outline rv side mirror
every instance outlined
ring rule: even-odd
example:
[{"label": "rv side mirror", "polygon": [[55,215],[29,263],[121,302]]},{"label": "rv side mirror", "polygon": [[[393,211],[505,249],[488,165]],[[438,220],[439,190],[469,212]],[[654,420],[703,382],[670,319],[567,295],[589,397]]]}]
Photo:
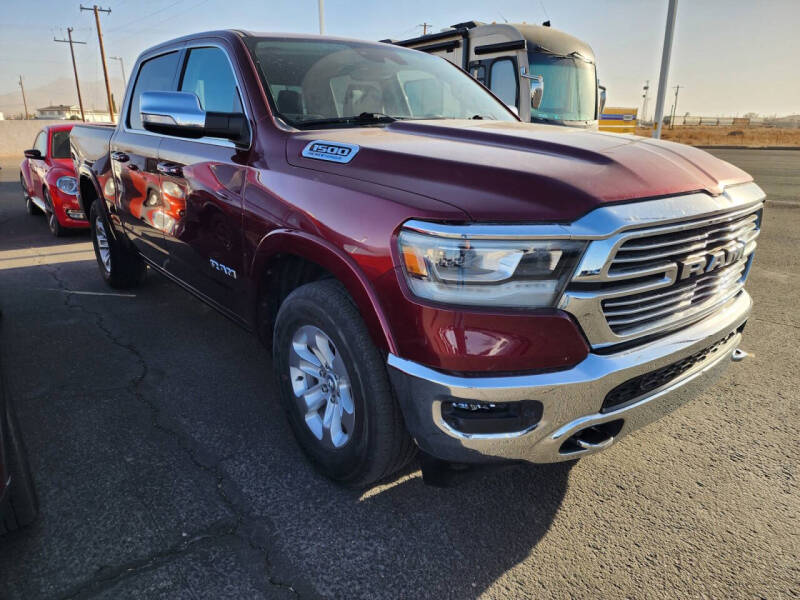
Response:
[{"label": "rv side mirror", "polygon": [[536,110],[540,107],[542,100],[544,87],[543,80],[543,76],[538,75],[536,76],[529,76],[530,82],[530,87],[531,109]]},{"label": "rv side mirror", "polygon": [[599,85],[599,109],[598,111],[600,115],[602,115],[606,102],[606,98],[607,94],[605,86]]}]

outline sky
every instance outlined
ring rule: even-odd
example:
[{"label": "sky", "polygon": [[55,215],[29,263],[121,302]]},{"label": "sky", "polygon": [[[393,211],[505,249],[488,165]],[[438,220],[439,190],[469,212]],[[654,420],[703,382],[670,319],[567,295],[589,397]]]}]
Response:
[{"label": "sky", "polygon": [[[539,23],[549,18],[553,26],[588,42],[595,51],[601,83],[608,88],[608,106],[641,107],[642,86],[649,79],[651,90],[648,113],[653,114],[668,0],[331,0],[325,0],[326,34],[372,40],[409,38],[421,33],[420,23],[431,23],[433,32],[466,20]],[[681,85],[677,114],[732,116],[753,112],[765,115],[800,114],[800,0],[679,0],[675,37],[665,110],[670,109],[674,85]],[[212,29],[237,28],[257,31],[319,33],[317,0],[100,0],[113,12],[100,15],[107,56],[121,56],[128,74],[138,54],[151,45],[185,34]],[[73,38],[88,43],[75,46],[81,84],[95,90],[89,83],[103,80],[93,13],[80,11],[79,0],[0,0],[0,95],[19,92],[17,78],[22,73],[27,90],[73,75],[68,44],[55,43],[52,37],[65,38],[68,25],[74,28]],[[114,96],[122,97],[120,62],[109,60],[109,71],[118,88]],[[67,86],[53,102],[77,103],[74,86]],[[103,108],[102,91],[95,91],[86,103]]]}]

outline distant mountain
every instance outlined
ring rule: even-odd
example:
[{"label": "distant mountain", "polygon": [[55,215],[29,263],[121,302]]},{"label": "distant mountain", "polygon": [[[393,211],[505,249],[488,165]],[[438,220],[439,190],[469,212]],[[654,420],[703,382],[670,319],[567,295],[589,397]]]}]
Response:
[{"label": "distant mountain", "polygon": [[[64,104],[77,106],[78,102],[74,79],[70,77],[61,77],[46,85],[30,89],[26,86],[25,91],[29,113],[34,116],[36,109],[50,105]],[[80,81],[81,92],[85,109],[107,110],[107,101],[104,80],[95,81]],[[0,111],[8,116],[24,112],[21,93],[18,89],[16,92],[0,94]],[[111,85],[112,92],[118,109],[124,94],[123,80],[111,78]]]}]

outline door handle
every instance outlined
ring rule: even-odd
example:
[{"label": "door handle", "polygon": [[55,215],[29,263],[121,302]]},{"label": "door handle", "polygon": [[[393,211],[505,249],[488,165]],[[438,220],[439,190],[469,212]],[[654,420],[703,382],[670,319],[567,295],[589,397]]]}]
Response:
[{"label": "door handle", "polygon": [[136,171],[140,168],[137,165],[133,163],[130,163],[126,165],[127,169],[131,171]]},{"label": "door handle", "polygon": [[118,162],[127,162],[129,159],[129,157],[126,153],[122,152],[115,151],[110,153],[111,159]]},{"label": "door handle", "polygon": [[173,163],[162,161],[157,164],[157,170],[160,174],[170,176],[178,177],[182,177],[183,175],[181,166]]}]

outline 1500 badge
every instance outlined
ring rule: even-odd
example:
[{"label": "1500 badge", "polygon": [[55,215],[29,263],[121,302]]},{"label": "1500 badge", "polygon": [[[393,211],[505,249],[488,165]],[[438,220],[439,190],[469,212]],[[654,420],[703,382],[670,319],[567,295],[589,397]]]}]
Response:
[{"label": "1500 badge", "polygon": [[358,145],[339,142],[329,142],[322,140],[315,140],[306,145],[302,152],[303,157],[345,164],[350,162],[360,150]]}]

